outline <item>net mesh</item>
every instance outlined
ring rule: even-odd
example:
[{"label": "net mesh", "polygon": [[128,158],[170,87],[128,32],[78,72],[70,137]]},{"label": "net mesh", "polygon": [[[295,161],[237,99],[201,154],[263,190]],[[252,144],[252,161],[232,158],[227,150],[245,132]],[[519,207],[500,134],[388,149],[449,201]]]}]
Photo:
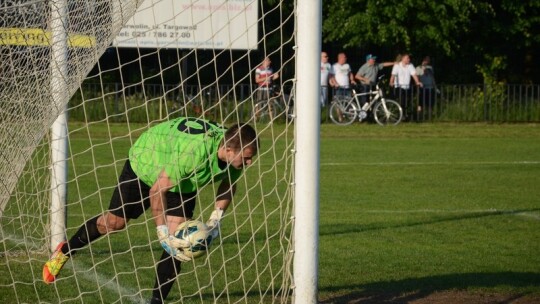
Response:
[{"label": "net mesh", "polygon": [[[126,229],[105,236],[86,247],[69,260],[53,286],[42,283],[42,268],[50,253],[51,199],[51,126],[61,112],[69,116],[67,162],[68,166],[65,239],[71,237],[85,221],[105,211],[130,147],[140,134],[153,125],[179,116],[192,116],[211,120],[226,126],[245,121],[257,129],[261,144],[258,156],[237,183],[237,193],[223,221],[221,237],[206,256],[184,265],[168,298],[172,302],[203,303],[272,303],[289,301],[292,219],[292,157],[293,143],[290,110],[294,84],[294,5],[288,2],[239,0],[163,1],[108,1],[102,0],[36,1],[12,0],[0,3],[0,171],[2,175],[0,197],[0,303],[143,303],[151,296],[156,268],[162,251],[155,235],[155,224],[149,212],[129,222]],[[271,58],[275,73],[280,74],[264,99],[258,99],[254,73],[266,56]],[[205,221],[213,209],[214,196],[219,184],[211,183],[200,190],[194,218]],[[154,27],[140,26],[135,15],[137,8],[156,17],[163,4],[172,7],[170,15]],[[208,37],[197,33],[197,28],[211,31]],[[149,38],[159,45],[154,47],[147,43]],[[226,32],[224,43],[217,41]]]}]

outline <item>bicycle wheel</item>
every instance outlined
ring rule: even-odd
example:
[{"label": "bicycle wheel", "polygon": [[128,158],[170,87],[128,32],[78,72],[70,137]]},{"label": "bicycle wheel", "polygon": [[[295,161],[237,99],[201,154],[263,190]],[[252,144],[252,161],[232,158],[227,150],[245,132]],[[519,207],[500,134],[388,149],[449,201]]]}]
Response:
[{"label": "bicycle wheel", "polygon": [[286,116],[286,109],[284,106],[284,102],[283,97],[274,97],[273,99],[272,97],[270,104],[272,108],[272,112],[274,113],[273,118],[272,120],[275,121],[276,119],[285,120]]},{"label": "bicycle wheel", "polygon": [[386,99],[383,101],[379,101],[375,107],[373,113],[374,113],[374,117],[377,123],[383,126],[386,125],[395,125],[399,124],[403,116],[403,112],[401,107],[397,101]]},{"label": "bicycle wheel", "polygon": [[330,112],[330,117],[333,122],[338,125],[348,125],[352,123],[355,119],[358,111],[357,107],[352,98],[351,99],[339,98],[335,98],[332,102],[329,110]]},{"label": "bicycle wheel", "polygon": [[252,112],[251,116],[254,122],[263,123],[268,123],[276,119],[277,115],[277,109],[275,101],[271,100],[264,100],[266,101],[261,101],[255,104],[254,108]]}]

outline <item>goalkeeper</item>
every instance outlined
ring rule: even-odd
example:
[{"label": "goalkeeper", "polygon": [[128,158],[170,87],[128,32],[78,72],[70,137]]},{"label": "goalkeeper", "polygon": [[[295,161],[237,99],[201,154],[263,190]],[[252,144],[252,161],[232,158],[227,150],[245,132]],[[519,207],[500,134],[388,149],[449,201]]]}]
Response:
[{"label": "goalkeeper", "polygon": [[161,303],[167,296],[180,270],[181,262],[187,262],[191,259],[184,255],[182,249],[190,244],[171,235],[179,224],[192,218],[195,205],[197,190],[208,183],[221,181],[216,193],[215,208],[207,223],[214,238],[218,236],[220,220],[231,201],[236,189],[235,182],[242,172],[243,167],[250,165],[258,150],[258,141],[255,130],[247,124],[239,124],[225,129],[212,122],[196,118],[184,117],[161,123],[144,132],[131,148],[116,188],[111,199],[108,211],[89,220],[81,226],[68,242],[61,242],[43,268],[43,278],[46,284],[54,282],[65,263],[74,253],[105,234],[123,229],[129,220],[137,218],[150,207],[157,227],[157,236],[164,250],[157,265],[157,273],[151,303]]}]

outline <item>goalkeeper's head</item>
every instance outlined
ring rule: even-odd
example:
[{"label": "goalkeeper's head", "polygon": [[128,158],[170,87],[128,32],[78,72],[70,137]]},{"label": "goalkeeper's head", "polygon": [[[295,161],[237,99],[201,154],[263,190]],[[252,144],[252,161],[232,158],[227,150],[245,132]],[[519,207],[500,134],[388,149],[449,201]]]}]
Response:
[{"label": "goalkeeper's head", "polygon": [[222,154],[225,161],[235,168],[240,169],[246,166],[251,165],[253,157],[257,154],[259,147],[259,142],[255,131],[249,124],[238,124],[230,127],[225,132],[222,145],[220,148],[224,154]]}]

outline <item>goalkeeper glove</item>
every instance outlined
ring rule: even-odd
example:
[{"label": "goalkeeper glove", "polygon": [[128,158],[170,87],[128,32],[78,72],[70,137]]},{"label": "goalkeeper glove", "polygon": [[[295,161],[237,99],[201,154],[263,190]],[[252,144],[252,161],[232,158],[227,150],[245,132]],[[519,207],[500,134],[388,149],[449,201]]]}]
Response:
[{"label": "goalkeeper glove", "polygon": [[224,213],[224,209],[216,208],[211,214],[206,224],[209,229],[211,235],[213,240],[219,236],[220,225],[220,221]]},{"label": "goalkeeper glove", "polygon": [[182,248],[190,248],[190,242],[175,237],[169,234],[168,227],[165,225],[158,225],[157,228],[157,235],[163,249],[170,255],[182,262],[187,262],[192,259],[184,254]]}]

